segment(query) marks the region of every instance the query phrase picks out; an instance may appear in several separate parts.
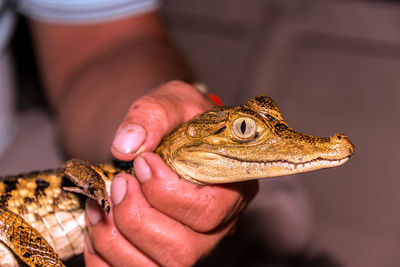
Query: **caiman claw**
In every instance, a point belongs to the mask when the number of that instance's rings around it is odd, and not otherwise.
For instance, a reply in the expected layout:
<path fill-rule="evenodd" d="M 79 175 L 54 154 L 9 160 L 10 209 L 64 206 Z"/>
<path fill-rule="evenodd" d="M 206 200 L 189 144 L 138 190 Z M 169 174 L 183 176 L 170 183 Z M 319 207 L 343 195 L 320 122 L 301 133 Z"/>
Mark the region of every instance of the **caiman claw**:
<path fill-rule="evenodd" d="M 110 206 L 109 202 L 107 198 L 105 182 L 94 166 L 85 161 L 77 159 L 72 159 L 63 164 L 61 169 L 66 177 L 74 183 L 78 187 L 63 187 L 64 191 L 68 191 L 83 194 L 97 201 L 100 206 L 106 213 L 107 216 L 110 211 Z"/>

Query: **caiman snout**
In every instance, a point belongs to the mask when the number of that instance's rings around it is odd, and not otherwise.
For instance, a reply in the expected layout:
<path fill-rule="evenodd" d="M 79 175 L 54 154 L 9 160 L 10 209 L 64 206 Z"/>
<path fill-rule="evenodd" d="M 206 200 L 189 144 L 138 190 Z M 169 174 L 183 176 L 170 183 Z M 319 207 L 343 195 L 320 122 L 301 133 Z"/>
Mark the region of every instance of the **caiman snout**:
<path fill-rule="evenodd" d="M 337 133 L 335 134 L 329 138 L 332 145 L 332 150 L 333 148 L 336 152 L 338 157 L 342 156 L 342 158 L 349 157 L 354 153 L 355 149 L 354 145 L 350 142 L 349 138 L 345 135 L 340 133 Z"/>

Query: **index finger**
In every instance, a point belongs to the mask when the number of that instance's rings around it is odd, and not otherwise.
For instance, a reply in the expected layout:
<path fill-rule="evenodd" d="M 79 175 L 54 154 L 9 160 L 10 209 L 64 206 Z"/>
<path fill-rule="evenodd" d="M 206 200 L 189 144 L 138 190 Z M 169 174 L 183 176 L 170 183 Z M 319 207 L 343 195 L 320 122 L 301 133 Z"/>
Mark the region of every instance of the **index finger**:
<path fill-rule="evenodd" d="M 209 109 L 213 106 L 212 102 L 199 92 L 192 86 L 186 83 L 178 81 L 173 81 L 165 84 L 155 91 L 141 98 L 133 103 L 129 109 L 114 138 L 111 150 L 114 156 L 119 159 L 127 161 L 132 160 L 140 153 L 146 151 L 153 151 L 160 142 L 163 137 L 180 125 L 189 120 L 196 115 Z"/>

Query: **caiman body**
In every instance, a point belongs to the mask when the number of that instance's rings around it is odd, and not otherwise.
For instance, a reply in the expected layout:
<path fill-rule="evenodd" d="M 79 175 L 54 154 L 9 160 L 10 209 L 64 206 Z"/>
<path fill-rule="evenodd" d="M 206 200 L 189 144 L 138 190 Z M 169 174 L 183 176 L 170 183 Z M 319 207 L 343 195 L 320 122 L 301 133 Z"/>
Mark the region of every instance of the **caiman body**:
<path fill-rule="evenodd" d="M 336 134 L 328 138 L 321 138 L 296 132 L 287 125 L 278 108 L 271 99 L 265 96 L 260 96 L 250 100 L 246 105 L 234 107 L 218 107 L 199 115 L 177 129 L 164 139 L 156 151 L 172 169 L 176 171 L 181 177 L 195 183 L 204 184 L 227 183 L 292 174 L 338 166 L 347 161 L 355 150 L 346 135 Z M 94 165 L 78 160 L 71 160 L 58 170 L 43 171 L 15 176 L 4 177 L 0 183 L 0 261 L 0 266 L 18 266 L 18 258 L 31 266 L 64 266 L 61 260 L 66 260 L 83 252 L 83 236 L 85 229 L 83 202 L 83 195 L 96 199 L 103 209 L 108 213 L 110 206 L 106 197 L 113 177 L 120 172 L 133 173 L 133 168 L 128 164 L 102 164 Z"/>

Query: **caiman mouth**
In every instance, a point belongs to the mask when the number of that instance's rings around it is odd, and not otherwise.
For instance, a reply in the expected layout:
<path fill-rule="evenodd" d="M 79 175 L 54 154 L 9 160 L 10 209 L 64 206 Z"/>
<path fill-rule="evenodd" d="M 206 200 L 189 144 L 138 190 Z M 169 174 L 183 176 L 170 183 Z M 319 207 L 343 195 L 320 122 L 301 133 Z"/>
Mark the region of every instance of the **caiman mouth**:
<path fill-rule="evenodd" d="M 175 158 L 173 164 L 176 169 L 180 171 L 180 175 L 192 181 L 199 183 L 224 183 L 281 176 L 340 166 L 349 160 L 350 154 L 340 159 L 329 159 L 321 157 L 302 162 L 294 162 L 286 160 L 277 160 L 255 161 L 248 159 L 242 159 L 238 157 L 225 155 L 221 153 L 198 151 L 191 150 L 190 152 L 186 150 L 185 152 Z"/>
<path fill-rule="evenodd" d="M 246 164 L 261 167 L 261 166 L 266 168 L 279 167 L 290 170 L 296 170 L 300 172 L 316 169 L 335 167 L 339 166 L 347 162 L 350 158 L 350 156 L 347 156 L 340 159 L 328 159 L 320 157 L 309 161 L 303 162 L 293 162 L 286 160 L 261 161 L 252 161 L 244 160 L 240 158 L 229 156 L 223 154 L 217 153 L 211 153 L 213 154 L 225 158 L 236 161 L 240 164 Z"/>

